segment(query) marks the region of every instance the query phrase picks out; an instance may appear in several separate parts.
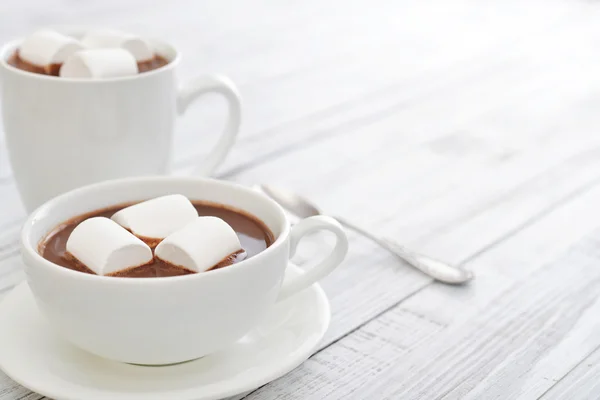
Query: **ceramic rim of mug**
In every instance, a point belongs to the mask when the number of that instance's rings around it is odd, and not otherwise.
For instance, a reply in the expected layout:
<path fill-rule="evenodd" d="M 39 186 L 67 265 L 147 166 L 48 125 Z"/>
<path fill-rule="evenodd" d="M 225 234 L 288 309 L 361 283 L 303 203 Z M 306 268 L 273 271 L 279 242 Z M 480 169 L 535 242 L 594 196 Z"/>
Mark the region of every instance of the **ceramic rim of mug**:
<path fill-rule="evenodd" d="M 51 80 L 58 82 L 83 84 L 90 85 L 96 85 L 105 83 L 127 81 L 131 80 L 148 78 L 159 73 L 175 68 L 179 63 L 181 57 L 179 52 L 171 45 L 161 40 L 151 38 L 147 40 L 151 43 L 157 54 L 165 58 L 169 61 L 166 65 L 153 70 L 128 76 L 105 78 L 101 79 L 79 78 L 67 78 L 31 72 L 20 69 L 8 64 L 8 59 L 19 46 L 23 39 L 22 37 L 11 41 L 3 45 L 0 50 L 0 66 L 13 73 L 20 74 L 35 79 Z M 58 31 L 67 35 L 77 37 L 82 36 L 84 31 L 83 29 L 55 29 Z"/>
<path fill-rule="evenodd" d="M 66 192 L 47 201 L 32 212 L 24 223 L 20 236 L 21 251 L 26 252 L 28 257 L 32 257 L 37 262 L 41 263 L 46 267 L 54 269 L 58 273 L 62 273 L 83 279 L 102 280 L 112 284 L 126 284 L 139 285 L 141 281 L 147 284 L 161 284 L 189 279 L 201 279 L 206 274 L 230 274 L 252 262 L 256 262 L 258 258 L 266 256 L 275 251 L 275 248 L 281 246 L 289 235 L 291 228 L 283 209 L 278 203 L 266 196 L 240 184 L 209 178 L 185 177 L 154 176 L 156 177 L 135 177 L 110 180 L 85 186 Z M 229 186 L 234 189 L 243 191 L 268 203 L 282 222 L 282 229 L 272 244 L 254 256 L 226 267 L 204 272 L 185 275 L 149 278 L 135 277 L 122 277 L 95 275 L 73 270 L 54 263 L 43 257 L 38 250 L 39 245 L 56 226 L 52 227 L 38 239 L 36 244 L 31 244 L 32 226 L 37 223 L 40 215 L 49 215 L 52 208 L 59 206 L 65 207 L 71 202 L 70 198 L 74 196 L 84 196 L 86 192 L 97 190 L 109 190 L 116 185 L 134 184 L 138 182 L 154 182 L 158 184 L 162 181 L 176 181 L 189 184 L 200 181 Z M 191 199 L 191 201 L 203 201 L 203 199 Z M 251 214 L 255 218 L 264 223 L 260 218 Z M 69 218 L 77 217 L 79 215 L 73 215 Z M 234 207 L 244 211 L 240 207 Z"/>

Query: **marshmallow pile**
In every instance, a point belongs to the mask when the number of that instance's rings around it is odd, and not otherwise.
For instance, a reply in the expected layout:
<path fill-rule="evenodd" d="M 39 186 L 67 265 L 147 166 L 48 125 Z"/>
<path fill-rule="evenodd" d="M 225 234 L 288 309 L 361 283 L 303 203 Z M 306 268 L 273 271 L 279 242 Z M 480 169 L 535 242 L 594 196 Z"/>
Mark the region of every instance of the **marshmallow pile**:
<path fill-rule="evenodd" d="M 114 30 L 104 30 L 90 31 L 79 40 L 69 36 L 50 30 L 39 30 L 24 39 L 19 49 L 19 57 L 29 63 L 42 68 L 48 74 L 52 65 L 61 65 L 58 76 L 68 78 L 83 78 L 98 79 L 134 75 L 138 73 L 138 62 L 148 61 L 154 58 L 155 53 L 148 41 L 134 35 Z"/>
<path fill-rule="evenodd" d="M 228 257 L 242 250 L 237 234 L 226 222 L 216 216 L 200 217 L 192 204 L 186 197 L 177 194 L 160 197 L 127 207 L 115 213 L 111 218 L 95 217 L 87 219 L 78 224 L 69 236 L 66 245 L 67 253 L 98 275 L 110 275 L 151 263 L 155 259 L 195 272 L 203 272 L 212 268 Z"/>

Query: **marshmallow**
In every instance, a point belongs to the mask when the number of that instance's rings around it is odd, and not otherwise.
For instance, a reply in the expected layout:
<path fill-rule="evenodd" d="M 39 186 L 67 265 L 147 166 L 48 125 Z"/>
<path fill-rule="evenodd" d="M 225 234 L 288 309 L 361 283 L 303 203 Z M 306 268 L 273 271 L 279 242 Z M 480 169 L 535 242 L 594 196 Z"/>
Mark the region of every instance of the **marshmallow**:
<path fill-rule="evenodd" d="M 133 234 L 146 240 L 152 245 L 152 241 L 160 241 L 197 218 L 198 214 L 192 203 L 185 196 L 178 194 L 174 194 L 156 198 L 127 207 L 115 213 L 112 217 L 113 220 L 125 228 L 130 230 Z"/>
<path fill-rule="evenodd" d="M 90 48 L 123 48 L 133 55 L 137 62 L 147 61 L 154 57 L 154 52 L 150 44 L 145 40 L 130 34 L 114 30 L 98 30 L 89 32 L 82 38 L 81 42 L 86 46 Z"/>
<path fill-rule="evenodd" d="M 69 78 L 107 78 L 134 75 L 138 73 L 138 67 L 136 61 L 130 53 L 123 49 L 116 48 L 114 49 L 92 49 L 79 51 L 70 56 L 64 63 L 60 69 L 59 76 Z"/>
<path fill-rule="evenodd" d="M 232 228 L 224 221 L 217 217 L 199 217 L 191 223 L 165 238 L 155 249 L 155 256 L 165 262 L 196 272 L 203 272 L 210 269 L 231 255 L 242 250 L 238 236 Z"/>
<path fill-rule="evenodd" d="M 149 246 L 110 219 L 103 217 L 94 217 L 85 220 L 78 224 L 69 236 L 66 245 L 66 250 L 81 263 L 98 275 L 107 275 L 130 268 L 146 264 L 153 260 L 153 255 Z"/>
<path fill-rule="evenodd" d="M 47 67 L 53 64 L 61 64 L 70 56 L 83 48 L 82 44 L 73 38 L 50 30 L 42 30 L 34 33 L 24 39 L 19 48 L 19 57 L 25 61 L 38 66 Z"/>

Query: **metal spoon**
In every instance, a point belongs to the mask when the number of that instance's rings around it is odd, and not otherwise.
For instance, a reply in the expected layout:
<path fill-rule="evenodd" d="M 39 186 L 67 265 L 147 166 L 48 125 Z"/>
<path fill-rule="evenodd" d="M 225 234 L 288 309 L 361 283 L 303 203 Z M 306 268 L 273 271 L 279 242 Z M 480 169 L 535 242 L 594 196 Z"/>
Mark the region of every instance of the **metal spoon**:
<path fill-rule="evenodd" d="M 442 282 L 452 284 L 462 284 L 471 280 L 475 277 L 472 272 L 461 268 L 449 265 L 441 261 L 413 252 L 390 240 L 375 235 L 343 218 L 335 216 L 335 219 L 345 226 L 374 241 L 409 264 L 431 277 Z M 284 208 L 296 216 L 303 218 L 322 214 L 320 210 L 313 204 L 304 198 L 294 193 L 268 185 L 260 185 L 261 190 Z"/>

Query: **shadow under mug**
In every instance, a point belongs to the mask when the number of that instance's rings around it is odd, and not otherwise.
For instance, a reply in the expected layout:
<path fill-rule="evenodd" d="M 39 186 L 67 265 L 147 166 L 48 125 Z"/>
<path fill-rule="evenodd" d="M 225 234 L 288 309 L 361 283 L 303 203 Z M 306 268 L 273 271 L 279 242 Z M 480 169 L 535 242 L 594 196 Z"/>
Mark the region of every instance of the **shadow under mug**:
<path fill-rule="evenodd" d="M 257 325 L 271 306 L 298 292 L 327 275 L 343 261 L 348 249 L 348 240 L 339 223 L 330 217 L 318 216 L 305 219 L 291 228 L 283 209 L 271 199 L 251 189 L 228 182 L 199 178 L 156 177 L 123 179 L 90 185 L 61 195 L 47 202 L 31 214 L 23 227 L 21 245 L 27 280 L 41 312 L 61 335 L 79 347 L 104 358 L 136 364 L 159 365 L 188 361 L 219 350 L 235 342 Z M 265 223 L 275 236 L 275 241 L 267 249 L 252 257 L 231 266 L 203 273 L 182 276 L 155 278 L 123 278 L 92 275 L 61 267 L 43 258 L 37 251 L 38 245 L 51 230 L 68 219 L 85 213 L 119 204 L 138 201 L 173 193 L 180 193 L 193 200 L 204 200 L 232 207 L 253 215 Z M 284 278 L 289 259 L 304 236 L 317 231 L 329 231 L 336 237 L 335 244 L 329 255 L 298 276 Z"/>
<path fill-rule="evenodd" d="M 175 118 L 185 112 L 189 105 L 204 94 L 215 93 L 222 95 L 227 101 L 229 113 L 225 127 L 215 146 L 202 161 L 195 172 L 198 176 L 209 176 L 224 159 L 234 144 L 241 123 L 241 101 L 237 89 L 229 79 L 215 75 L 201 76 L 178 88 L 174 72 L 180 61 L 180 54 L 171 46 L 161 41 L 151 41 L 157 53 L 170 60 L 167 65 L 158 69 L 133 76 L 96 80 L 61 78 L 22 71 L 8 64 L 7 60 L 18 47 L 20 41 L 14 41 L 4 46 L 0 53 L 0 76 L 3 122 L 11 165 L 20 195 L 28 212 L 54 196 L 80 186 L 105 180 L 134 176 L 168 174 L 172 151 Z"/>

